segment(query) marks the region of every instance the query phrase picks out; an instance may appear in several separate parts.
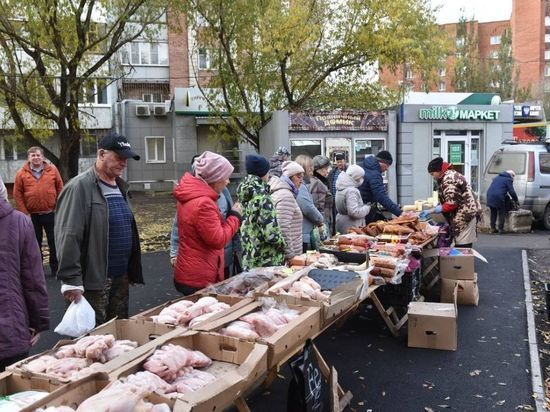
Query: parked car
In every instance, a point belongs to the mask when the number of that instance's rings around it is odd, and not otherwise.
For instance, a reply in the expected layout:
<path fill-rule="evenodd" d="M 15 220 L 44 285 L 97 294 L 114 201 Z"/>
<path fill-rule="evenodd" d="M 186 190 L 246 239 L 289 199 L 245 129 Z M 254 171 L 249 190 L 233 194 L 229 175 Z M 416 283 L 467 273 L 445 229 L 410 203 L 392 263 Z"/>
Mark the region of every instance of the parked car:
<path fill-rule="evenodd" d="M 502 146 L 494 153 L 489 161 L 482 177 L 480 198 L 482 203 L 486 205 L 486 193 L 494 177 L 505 170 L 514 170 L 516 174 L 514 181 L 514 187 L 519 199 L 520 207 L 532 211 L 535 220 L 542 220 L 546 229 L 550 231 L 550 144 L 538 144 L 514 144 Z"/>

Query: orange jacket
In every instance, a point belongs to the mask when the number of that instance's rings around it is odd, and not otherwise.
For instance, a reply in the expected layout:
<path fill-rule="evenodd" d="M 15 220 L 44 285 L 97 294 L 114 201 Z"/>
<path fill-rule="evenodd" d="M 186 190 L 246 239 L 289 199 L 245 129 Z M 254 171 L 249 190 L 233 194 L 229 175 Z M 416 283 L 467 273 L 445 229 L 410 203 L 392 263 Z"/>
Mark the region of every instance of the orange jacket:
<path fill-rule="evenodd" d="M 44 170 L 40 179 L 36 179 L 28 162 L 17 172 L 15 179 L 13 194 L 17 204 L 17 209 L 28 215 L 34 213 L 55 211 L 57 199 L 63 188 L 63 182 L 58 170 L 53 164 L 44 162 Z"/>

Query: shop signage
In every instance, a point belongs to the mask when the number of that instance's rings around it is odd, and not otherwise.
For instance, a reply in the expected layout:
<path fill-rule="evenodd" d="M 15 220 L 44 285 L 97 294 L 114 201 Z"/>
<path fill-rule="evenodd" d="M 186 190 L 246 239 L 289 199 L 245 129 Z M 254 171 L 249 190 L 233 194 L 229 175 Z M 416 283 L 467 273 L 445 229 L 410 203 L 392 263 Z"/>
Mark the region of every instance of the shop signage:
<path fill-rule="evenodd" d="M 500 110 L 485 110 L 461 108 L 454 106 L 434 106 L 430 108 L 424 108 L 419 110 L 419 119 L 424 120 L 448 120 L 452 121 L 459 120 L 498 120 L 500 114 Z"/>
<path fill-rule="evenodd" d="M 306 112 L 293 112 L 289 114 L 289 126 L 290 130 L 315 131 L 319 130 L 326 131 L 352 130 L 363 131 L 388 131 L 388 116 L 387 112 L 370 112 L 348 111 L 308 111 Z"/>
<path fill-rule="evenodd" d="M 463 155 L 463 147 L 461 143 L 451 143 L 449 144 L 450 158 L 450 162 L 454 164 L 461 164 L 464 162 L 462 161 Z"/>

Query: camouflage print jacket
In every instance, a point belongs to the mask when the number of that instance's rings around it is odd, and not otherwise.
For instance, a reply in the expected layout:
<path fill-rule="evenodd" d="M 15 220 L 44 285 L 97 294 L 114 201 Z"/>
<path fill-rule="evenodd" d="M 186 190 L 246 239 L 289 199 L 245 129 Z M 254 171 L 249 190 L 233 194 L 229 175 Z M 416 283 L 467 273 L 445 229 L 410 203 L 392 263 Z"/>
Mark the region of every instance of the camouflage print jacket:
<path fill-rule="evenodd" d="M 243 266 L 246 271 L 256 267 L 283 265 L 285 260 L 285 242 L 280 228 L 277 222 L 276 213 L 273 202 L 271 198 L 269 185 L 258 177 L 253 175 L 248 175 L 239 186 L 237 190 L 238 200 L 242 206 L 241 240 L 243 252 Z"/>
<path fill-rule="evenodd" d="M 470 185 L 467 181 L 464 176 L 451 168 L 445 170 L 442 176 L 438 181 L 439 186 L 438 190 L 440 204 L 446 203 L 452 205 L 456 205 L 457 209 L 449 213 L 444 213 L 452 229 L 455 236 L 465 229 L 472 219 L 477 218 L 481 215 L 481 207 Z"/>

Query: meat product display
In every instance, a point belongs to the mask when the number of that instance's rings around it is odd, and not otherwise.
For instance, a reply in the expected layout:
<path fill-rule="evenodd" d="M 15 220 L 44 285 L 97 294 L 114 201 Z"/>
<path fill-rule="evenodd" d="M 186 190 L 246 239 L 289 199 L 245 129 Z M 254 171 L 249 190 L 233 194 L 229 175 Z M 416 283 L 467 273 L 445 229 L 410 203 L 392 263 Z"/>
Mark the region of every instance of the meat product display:
<path fill-rule="evenodd" d="M 69 378 L 72 374 L 81 370 L 89 366 L 91 362 L 89 359 L 81 358 L 70 358 L 66 358 L 56 359 L 49 364 L 45 372 L 46 374 L 51 375 L 57 376 L 61 378 Z"/>
<path fill-rule="evenodd" d="M 101 391 L 82 402 L 77 409 L 77 412 L 92 412 L 105 411 L 128 412 L 133 412 L 140 401 L 146 394 L 143 390 L 133 385 L 116 381 L 107 386 Z"/>
<path fill-rule="evenodd" d="M 45 372 L 48 367 L 52 362 L 56 360 L 56 357 L 48 355 L 43 355 L 27 363 L 22 365 L 22 368 L 30 372 L 35 373 L 41 373 Z"/>
<path fill-rule="evenodd" d="M 193 326 L 209 317 L 203 315 L 217 313 L 229 308 L 231 306 L 223 302 L 219 302 L 215 297 L 206 296 L 199 299 L 195 302 L 188 300 L 182 300 L 174 303 L 162 309 L 158 315 L 151 317 L 153 322 L 167 324 L 186 326 Z"/>
<path fill-rule="evenodd" d="M 408 227 L 404 225 L 395 224 L 391 224 L 387 223 L 387 224 L 383 226 L 383 233 L 394 234 L 402 235 L 411 234 L 415 232 L 415 230 Z"/>
<path fill-rule="evenodd" d="M 386 268 L 395 270 L 396 266 L 396 260 L 390 257 L 383 257 L 373 256 L 370 258 L 370 262 L 376 266 L 382 268 Z"/>
<path fill-rule="evenodd" d="M 247 339 L 254 339 L 259 338 L 259 336 L 254 329 L 252 325 L 246 322 L 242 321 L 234 321 L 229 324 L 224 328 L 220 330 L 220 334 L 227 336 L 230 336 L 238 338 Z"/>
<path fill-rule="evenodd" d="M 56 407 L 49 407 L 45 409 L 37 409 L 37 412 L 74 412 L 76 411 L 72 408 L 67 406 L 58 406 Z"/>
<path fill-rule="evenodd" d="M 169 384 L 157 375 L 148 371 L 140 371 L 138 372 L 127 376 L 127 382 L 141 389 L 146 392 L 153 392 L 157 391 L 162 392 L 172 392 L 172 385 Z"/>
<path fill-rule="evenodd" d="M 257 289 L 267 285 L 268 282 L 281 280 L 289 270 L 289 268 L 282 266 L 277 266 L 273 267 L 255 268 L 247 272 L 243 272 L 217 285 L 211 285 L 207 291 L 222 295 L 232 295 L 245 296 Z"/>
<path fill-rule="evenodd" d="M 172 392 L 184 393 L 193 392 L 198 390 L 209 383 L 214 382 L 217 378 L 213 375 L 207 372 L 202 371 L 193 369 L 191 371 L 176 379 L 172 384 L 171 390 L 167 393 L 168 395 Z"/>

